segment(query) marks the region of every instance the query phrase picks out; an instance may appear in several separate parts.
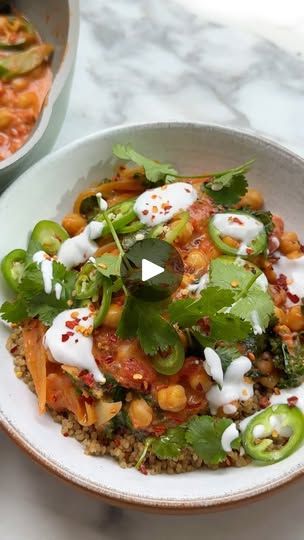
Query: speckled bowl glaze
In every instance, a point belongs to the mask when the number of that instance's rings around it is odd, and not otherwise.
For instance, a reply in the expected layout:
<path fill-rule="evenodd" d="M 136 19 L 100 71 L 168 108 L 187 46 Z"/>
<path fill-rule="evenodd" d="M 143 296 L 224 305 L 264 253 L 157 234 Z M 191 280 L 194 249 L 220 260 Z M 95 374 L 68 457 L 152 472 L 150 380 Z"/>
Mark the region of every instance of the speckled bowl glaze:
<path fill-rule="evenodd" d="M 16 0 L 12 3 L 19 12 L 24 14 L 36 27 L 43 41 L 48 42 L 54 45 L 54 52 L 52 61 L 53 83 L 47 99 L 37 123 L 31 135 L 27 141 L 20 149 L 7 159 L 0 163 L 0 192 L 19 175 L 37 160 L 44 156 L 54 143 L 64 120 L 67 107 L 77 49 L 79 30 L 79 0 Z"/>
<path fill-rule="evenodd" d="M 13 247 L 25 247 L 29 231 L 37 221 L 45 218 L 60 219 L 70 208 L 77 193 L 86 186 L 110 173 L 115 162 L 111 156 L 112 145 L 117 142 L 132 143 L 139 151 L 152 157 L 174 163 L 181 171 L 195 174 L 201 171 L 229 168 L 252 158 L 256 160 L 250 174 L 251 184 L 262 190 L 270 209 L 282 214 L 292 229 L 301 230 L 302 216 L 304 161 L 273 142 L 248 134 L 216 126 L 182 123 L 160 123 L 115 128 L 98 133 L 76 142 L 40 161 L 10 186 L 0 199 L 0 230 L 8 232 L 1 239 L 0 258 Z M 37 461 L 62 478 L 100 496 L 111 503 L 164 512 L 195 512 L 225 508 L 266 494 L 300 476 L 304 470 L 304 446 L 283 462 L 264 467 L 253 465 L 240 469 L 203 470 L 174 476 L 144 476 L 132 469 L 123 470 L 111 458 L 95 458 L 84 455 L 80 444 L 61 435 L 59 426 L 48 416 L 39 416 L 35 396 L 14 376 L 11 357 L 4 347 L 9 330 L 1 324 L 0 333 L 0 375 L 2 391 L 0 395 L 0 423 L 6 432 Z M 0 286 L 1 302 L 8 292 L 1 281 Z"/>

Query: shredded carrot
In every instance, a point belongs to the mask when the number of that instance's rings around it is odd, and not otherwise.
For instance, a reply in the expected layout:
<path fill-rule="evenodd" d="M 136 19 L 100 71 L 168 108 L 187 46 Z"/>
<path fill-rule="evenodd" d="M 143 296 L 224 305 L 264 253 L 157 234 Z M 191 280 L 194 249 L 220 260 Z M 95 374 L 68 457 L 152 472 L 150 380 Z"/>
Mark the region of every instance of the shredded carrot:
<path fill-rule="evenodd" d="M 34 385 L 38 400 L 39 411 L 41 414 L 45 412 L 46 396 L 46 384 L 47 362 L 47 355 L 43 345 L 43 338 L 45 331 L 45 327 L 39 320 L 34 319 L 24 324 L 23 331 L 24 349 L 27 366 L 33 379 Z"/>
<path fill-rule="evenodd" d="M 117 192 L 125 192 L 127 191 L 137 193 L 141 192 L 144 189 L 140 181 L 132 179 L 122 179 L 124 180 L 119 180 L 102 183 L 94 187 L 88 188 L 80 193 L 75 201 L 73 209 L 74 213 L 80 213 L 81 203 L 87 198 L 97 194 L 99 191 L 106 199 L 112 196 Z"/>
<path fill-rule="evenodd" d="M 94 255 L 95 257 L 99 257 L 105 253 L 113 253 L 117 248 L 116 249 L 116 244 L 113 242 L 111 242 L 100 246 L 97 250 Z"/>

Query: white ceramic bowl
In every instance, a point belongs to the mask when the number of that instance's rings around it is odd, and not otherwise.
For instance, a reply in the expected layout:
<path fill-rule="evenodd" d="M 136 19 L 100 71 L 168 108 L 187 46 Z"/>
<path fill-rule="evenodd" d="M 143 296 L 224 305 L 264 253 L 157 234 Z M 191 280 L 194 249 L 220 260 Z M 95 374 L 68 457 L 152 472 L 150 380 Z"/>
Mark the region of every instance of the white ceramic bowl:
<path fill-rule="evenodd" d="M 225 169 L 254 157 L 256 161 L 251 173 L 252 185 L 263 190 L 269 207 L 284 216 L 292 229 L 301 231 L 302 214 L 304 163 L 300 158 L 271 142 L 251 135 L 220 127 L 197 124 L 178 123 L 168 124 L 163 123 L 116 128 L 99 133 L 76 142 L 42 160 L 21 176 L 0 198 L 0 229 L 2 233 L 0 258 L 14 247 L 25 247 L 29 231 L 38 220 L 47 218 L 60 220 L 65 212 L 69 210 L 76 195 L 83 187 L 104 177 L 112 170 L 113 162 L 111 150 L 113 144 L 119 142 L 131 142 L 139 151 L 152 157 L 174 163 L 181 171 L 195 173 L 203 170 Z M 64 438 L 60 433 L 60 428 L 47 415 L 39 417 L 35 398 L 24 384 L 15 377 L 12 366 L 12 360 L 5 347 L 8 329 L 1 325 L 0 334 L 0 377 L 2 390 L 0 394 L 0 422 L 5 431 L 36 460 L 61 477 L 101 496 L 109 502 L 162 511 L 190 512 L 224 507 L 265 494 L 301 475 L 304 469 L 304 447 L 282 462 L 264 467 L 253 465 L 240 469 L 233 468 L 214 471 L 202 470 L 181 475 L 144 476 L 132 469 L 123 470 L 111 458 L 95 458 L 84 455 L 81 445 L 72 439 Z M 1 302 L 7 294 L 2 281 L 0 286 Z"/>

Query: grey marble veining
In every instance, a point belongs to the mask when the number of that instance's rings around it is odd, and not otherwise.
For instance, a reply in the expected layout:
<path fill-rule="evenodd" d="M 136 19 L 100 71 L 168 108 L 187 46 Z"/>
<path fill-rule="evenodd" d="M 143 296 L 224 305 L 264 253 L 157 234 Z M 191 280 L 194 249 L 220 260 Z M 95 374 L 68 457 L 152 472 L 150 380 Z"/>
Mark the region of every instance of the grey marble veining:
<path fill-rule="evenodd" d="M 116 0 L 112 3 L 105 0 L 86 0 L 82 7 L 82 24 L 78 58 L 70 108 L 58 145 L 91 132 L 117 124 L 170 119 L 212 122 L 254 130 L 269 135 L 298 152 L 302 151 L 301 142 L 304 136 L 304 118 L 303 99 L 304 95 L 303 62 L 301 57 L 286 52 L 270 41 L 233 27 L 226 27 L 207 20 L 187 10 L 187 1 L 183 7 L 172 0 Z"/>
<path fill-rule="evenodd" d="M 301 57 L 287 52 L 269 40 L 258 37 L 258 29 L 249 33 L 233 25 L 223 25 L 197 14 L 190 7 L 192 0 L 82 0 L 82 18 L 80 44 L 70 106 L 63 129 L 57 143 L 57 148 L 78 137 L 120 123 L 171 119 L 213 122 L 254 130 L 267 134 L 303 154 L 304 117 L 303 96 L 304 91 L 303 64 Z M 302 506 L 303 480 L 266 499 L 249 506 L 223 513 L 189 517 L 148 515 L 129 510 L 111 508 L 95 498 L 60 481 L 29 460 L 4 434 L 0 434 L 0 540 L 143 540 L 180 540 L 205 537 L 214 540 L 243 540 L 288 538 L 292 540 L 302 540 L 304 524 Z M 236 5 L 232 0 L 230 21 Z M 289 3 L 283 8 L 289 10 Z"/>

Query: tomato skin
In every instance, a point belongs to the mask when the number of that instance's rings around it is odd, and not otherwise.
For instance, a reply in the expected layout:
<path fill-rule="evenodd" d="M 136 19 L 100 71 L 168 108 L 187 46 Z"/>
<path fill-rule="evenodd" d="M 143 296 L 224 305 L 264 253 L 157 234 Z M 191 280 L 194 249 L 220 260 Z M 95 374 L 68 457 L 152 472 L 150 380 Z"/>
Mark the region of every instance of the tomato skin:
<path fill-rule="evenodd" d="M 157 374 L 153 368 L 149 359 L 141 349 L 136 339 L 122 340 L 117 337 L 114 329 L 100 327 L 94 331 L 93 338 L 93 354 L 102 371 L 106 374 L 113 376 L 116 381 L 124 387 L 141 391 L 146 392 L 150 389 L 152 385 L 157 379 Z"/>
<path fill-rule="evenodd" d="M 195 231 L 200 231 L 207 226 L 208 221 L 211 216 L 216 212 L 216 208 L 210 198 L 206 196 L 202 196 L 202 198 L 193 203 L 188 210 L 190 218 L 190 221 Z"/>

